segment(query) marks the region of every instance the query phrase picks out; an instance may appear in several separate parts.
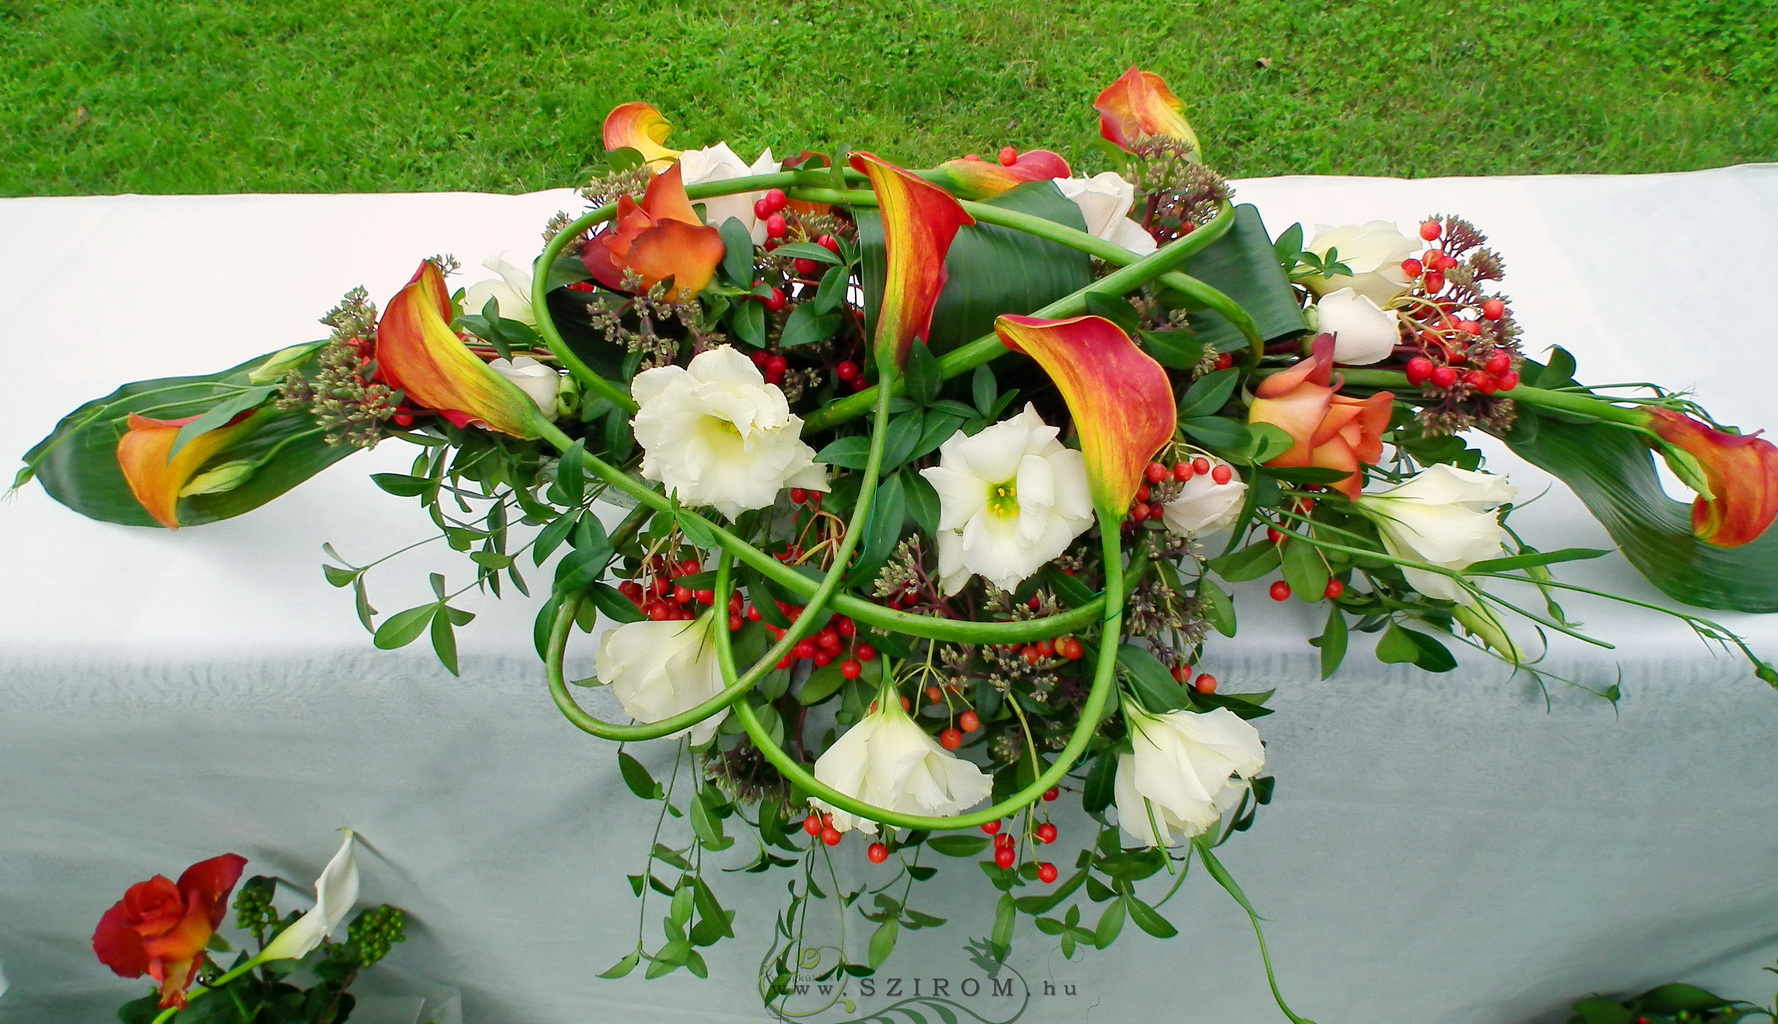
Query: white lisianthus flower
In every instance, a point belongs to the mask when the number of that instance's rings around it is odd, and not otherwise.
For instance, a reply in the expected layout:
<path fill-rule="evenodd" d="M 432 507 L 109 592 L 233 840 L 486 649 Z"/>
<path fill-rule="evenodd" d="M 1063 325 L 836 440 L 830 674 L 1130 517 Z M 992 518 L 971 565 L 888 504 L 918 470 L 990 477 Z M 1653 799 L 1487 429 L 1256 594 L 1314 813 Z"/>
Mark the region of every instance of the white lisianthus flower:
<path fill-rule="evenodd" d="M 1217 825 L 1223 813 L 1236 804 L 1248 781 L 1264 767 L 1265 754 L 1256 728 L 1224 707 L 1205 713 L 1177 710 L 1157 715 L 1127 705 L 1125 712 L 1134 752 L 1120 754 L 1113 785 L 1120 829 L 1145 846 L 1174 846 L 1180 836 L 1189 839 Z"/>
<path fill-rule="evenodd" d="M 641 621 L 622 624 L 605 633 L 595 656 L 595 671 L 631 717 L 642 723 L 658 722 L 691 709 L 718 695 L 724 687 L 713 636 L 715 617 L 709 612 L 693 620 Z M 689 736 L 692 746 L 700 746 L 710 740 L 727 714 L 725 710 L 668 737 Z"/>
<path fill-rule="evenodd" d="M 686 505 L 715 507 L 732 520 L 747 510 L 770 506 L 785 486 L 827 491 L 826 471 L 813 461 L 814 450 L 801 441 L 802 419 L 790 413 L 784 393 L 775 385 L 767 384 L 758 367 L 732 347 L 722 346 L 696 355 L 687 367 L 667 366 L 647 370 L 634 377 L 630 391 L 640 407 L 633 421 L 634 436 L 643 449 L 642 476 L 662 483 Z"/>
<path fill-rule="evenodd" d="M 550 421 L 556 419 L 558 412 L 557 406 L 562 377 L 559 371 L 529 356 L 519 355 L 510 360 L 499 358 L 489 361 L 488 366 L 500 375 L 519 387 L 539 408 Z"/>
<path fill-rule="evenodd" d="M 1393 223 L 1379 220 L 1360 225 L 1333 227 L 1318 225 L 1313 239 L 1307 249 L 1325 259 L 1330 249 L 1337 249 L 1337 261 L 1348 267 L 1352 273 L 1325 277 L 1311 277 L 1306 282 L 1311 289 L 1322 295 L 1349 287 L 1368 298 L 1379 307 L 1388 307 L 1411 283 L 1401 270 L 1400 263 L 1417 252 L 1415 243 L 1401 234 Z"/>
<path fill-rule="evenodd" d="M 350 829 L 341 829 L 346 834 L 342 845 L 323 870 L 315 885 L 316 905 L 272 939 L 258 957 L 262 960 L 285 959 L 300 959 L 320 945 L 323 939 L 337 929 L 357 901 L 360 887 L 355 855 L 355 835 Z"/>
<path fill-rule="evenodd" d="M 899 699 L 890 694 L 879 698 L 876 707 L 826 749 L 814 765 L 815 778 L 836 790 L 874 806 L 908 814 L 947 816 L 961 812 L 990 796 L 993 781 L 978 766 L 945 750 L 902 709 Z M 875 835 L 879 824 L 812 798 L 811 803 L 832 813 L 832 826 L 841 833 L 854 828 Z"/>
<path fill-rule="evenodd" d="M 1196 474 L 1182 484 L 1179 496 L 1161 507 L 1163 523 L 1169 529 L 1186 537 L 1211 533 L 1231 525 L 1239 515 L 1244 504 L 1247 487 L 1231 465 L 1228 483 L 1217 484 L 1211 473 Z M 1218 459 L 1215 465 L 1224 465 Z"/>
<path fill-rule="evenodd" d="M 524 323 L 534 328 L 538 323 L 530 300 L 532 278 L 529 273 L 505 261 L 502 253 L 484 260 L 483 266 L 496 272 L 500 277 L 474 283 L 465 290 L 463 305 L 465 314 L 480 315 L 490 298 L 497 302 L 500 317 Z"/>
<path fill-rule="evenodd" d="M 1381 309 L 1373 300 L 1348 286 L 1322 295 L 1315 305 L 1318 332 L 1334 335 L 1333 361 L 1349 365 L 1368 365 L 1389 358 L 1400 341 L 1399 319 L 1394 311 Z"/>
<path fill-rule="evenodd" d="M 1093 513 L 1083 456 L 1057 441 L 1058 428 L 1045 424 L 1030 403 L 1019 415 L 985 428 L 971 438 L 960 431 L 940 446 L 940 465 L 920 471 L 939 494 L 941 505 L 937 536 L 942 590 L 948 595 L 959 591 L 973 572 L 1009 591 L 1057 556 L 1092 523 Z"/>
<path fill-rule="evenodd" d="M 1457 570 L 1496 555 L 1501 547 L 1497 507 L 1514 499 L 1517 490 L 1503 477 L 1437 463 L 1390 490 L 1360 495 L 1354 507 L 1376 523 L 1385 547 L 1391 555 Z M 1403 574 L 1412 588 L 1427 596 L 1467 604 L 1474 598 L 1449 576 L 1403 566 Z"/>
<path fill-rule="evenodd" d="M 768 147 L 750 167 L 723 142 L 714 146 L 682 153 L 679 160 L 684 185 L 688 187 L 759 174 L 774 173 L 781 168 Z M 766 241 L 765 226 L 754 214 L 754 203 L 764 196 L 764 192 L 749 192 L 697 200 L 704 205 L 707 225 L 719 228 L 730 217 L 738 219 L 748 230 L 756 246 Z"/>
<path fill-rule="evenodd" d="M 1106 171 L 1089 178 L 1062 178 L 1053 180 L 1064 197 L 1075 203 L 1081 210 L 1088 234 L 1124 247 L 1139 255 L 1146 255 L 1156 250 L 1157 244 L 1153 237 L 1128 215 L 1134 203 L 1134 186 L 1115 172 Z"/>

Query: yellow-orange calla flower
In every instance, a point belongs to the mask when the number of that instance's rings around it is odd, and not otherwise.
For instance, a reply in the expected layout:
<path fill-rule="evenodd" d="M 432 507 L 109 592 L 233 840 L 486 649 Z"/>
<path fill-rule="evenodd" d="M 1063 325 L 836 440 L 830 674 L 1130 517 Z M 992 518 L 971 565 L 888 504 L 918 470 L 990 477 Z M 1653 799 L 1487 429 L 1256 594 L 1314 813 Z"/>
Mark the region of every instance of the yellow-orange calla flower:
<path fill-rule="evenodd" d="M 932 315 L 946 279 L 945 260 L 958 229 L 976 222 L 947 191 L 869 153 L 857 152 L 850 157 L 851 166 L 867 175 L 879 204 L 884 236 L 886 275 L 881 309 L 877 311 L 874 342 L 878 366 L 901 367 L 915 339 L 929 336 Z"/>
<path fill-rule="evenodd" d="M 1103 137 L 1129 152 L 1145 138 L 1156 137 L 1178 140 L 1194 151 L 1199 148 L 1198 138 L 1183 114 L 1184 104 L 1173 94 L 1161 76 L 1132 67 L 1099 95 L 1094 105 L 1100 116 Z"/>
<path fill-rule="evenodd" d="M 1323 333 L 1314 340 L 1311 357 L 1265 379 L 1256 389 L 1248 418 L 1250 423 L 1268 423 L 1283 429 L 1294 440 L 1291 448 L 1265 464 L 1280 467 L 1316 467 L 1343 470 L 1350 475 L 1330 485 L 1356 500 L 1362 489 L 1359 466 L 1375 464 L 1383 453 L 1381 437 L 1389 422 L 1394 396 L 1386 391 L 1361 400 L 1337 394 L 1339 385 L 1332 376 L 1334 337 Z"/>
<path fill-rule="evenodd" d="M 651 180 L 640 204 L 627 195 L 619 198 L 616 216 L 610 227 L 587 242 L 582 251 L 582 261 L 594 279 L 607 288 L 624 292 L 626 271 L 639 275 L 646 290 L 671 277 L 673 284 L 666 294 L 669 300 L 692 296 L 708 285 L 726 251 L 718 228 L 703 226 L 684 189 L 680 165 L 675 164 Z"/>
<path fill-rule="evenodd" d="M 1690 454 L 1697 462 L 1712 494 L 1698 497 L 1693 505 L 1693 534 L 1701 540 L 1720 547 L 1737 547 L 1757 539 L 1778 517 L 1778 448 L 1754 435 L 1738 435 L 1717 430 L 1680 413 L 1664 409 L 1648 409 L 1649 426 L 1664 441 Z"/>
<path fill-rule="evenodd" d="M 629 102 L 618 106 L 608 114 L 603 127 L 603 144 L 607 151 L 628 148 L 636 150 L 652 169 L 659 171 L 673 162 L 682 152 L 668 148 L 664 144 L 672 129 L 671 125 L 654 106 L 643 102 Z"/>
<path fill-rule="evenodd" d="M 442 273 L 434 263 L 423 262 L 407 286 L 390 301 L 376 329 L 375 357 L 380 377 L 404 392 L 408 402 L 432 410 L 459 427 L 479 423 L 489 429 L 521 438 L 538 438 L 539 408 L 526 394 L 471 352 L 450 328 L 452 306 Z"/>
<path fill-rule="evenodd" d="M 1103 516 L 1123 517 L 1142 482 L 1143 472 L 1155 452 L 1173 436 L 1176 424 L 1176 402 L 1164 368 L 1139 348 L 1114 322 L 1091 315 L 1056 321 L 1020 316 L 1001 316 L 996 321 L 996 330 L 1007 347 L 1033 357 L 1055 382 L 1073 416 L 1095 505 Z"/>
<path fill-rule="evenodd" d="M 1028 182 L 1070 177 L 1071 170 L 1066 160 L 1056 153 L 1045 150 L 1029 150 L 1017 156 L 1012 164 L 986 161 L 976 155 L 948 161 L 938 167 L 946 185 L 960 198 L 975 200 L 991 198 Z"/>
<path fill-rule="evenodd" d="M 171 530 L 180 527 L 177 506 L 182 491 L 198 473 L 202 466 L 238 436 L 244 428 L 241 424 L 226 426 L 198 435 L 169 458 L 179 429 L 200 417 L 194 416 L 170 420 L 155 419 L 131 413 L 127 421 L 127 431 L 119 441 L 116 452 L 123 475 L 134 497 L 157 522 Z"/>

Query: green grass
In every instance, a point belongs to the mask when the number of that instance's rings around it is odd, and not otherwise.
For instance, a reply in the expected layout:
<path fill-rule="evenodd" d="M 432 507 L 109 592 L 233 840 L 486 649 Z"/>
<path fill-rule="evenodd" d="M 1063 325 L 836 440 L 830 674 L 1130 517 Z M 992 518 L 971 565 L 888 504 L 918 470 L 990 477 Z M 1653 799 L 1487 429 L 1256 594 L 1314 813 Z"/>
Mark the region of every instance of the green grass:
<path fill-rule="evenodd" d="M 1186 103 L 1212 165 L 1235 177 L 1293 173 L 1427 175 L 1666 171 L 1778 158 L 1778 0 L 1499 0 L 1495 2 L 1103 2 L 1093 5 L 972 0 L 699 2 L 490 0 L 426 5 L 300 0 L 279 3 L 145 0 L 0 1 L 0 195 L 142 192 L 525 190 L 572 184 L 601 163 L 600 124 L 609 107 L 631 98 L 653 101 L 680 127 L 673 140 L 686 146 L 726 139 L 749 156 L 768 143 L 780 154 L 855 144 L 914 165 L 1011 144 L 1054 148 L 1095 169 L 1093 96 L 1131 63 L 1163 73 Z"/>

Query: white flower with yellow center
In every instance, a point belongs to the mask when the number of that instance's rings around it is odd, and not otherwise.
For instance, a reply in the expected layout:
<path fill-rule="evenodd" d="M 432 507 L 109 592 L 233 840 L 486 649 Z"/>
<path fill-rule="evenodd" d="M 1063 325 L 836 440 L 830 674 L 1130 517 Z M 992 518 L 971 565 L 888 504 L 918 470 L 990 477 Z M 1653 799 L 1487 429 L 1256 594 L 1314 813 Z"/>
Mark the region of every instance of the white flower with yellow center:
<path fill-rule="evenodd" d="M 959 591 L 974 573 L 1009 591 L 1061 553 L 1094 520 L 1086 470 L 1081 452 L 1064 447 L 1057 439 L 1058 428 L 1046 424 L 1029 403 L 1019 415 L 986 428 L 971 437 L 959 432 L 941 445 L 939 465 L 921 471 L 940 497 L 940 519 L 937 539 L 942 590 L 948 595 Z"/>
<path fill-rule="evenodd" d="M 907 814 L 938 816 L 954 815 L 988 798 L 993 782 L 977 765 L 949 753 L 904 711 L 896 697 L 886 694 L 877 700 L 877 708 L 844 733 L 816 760 L 814 777 L 837 791 L 875 806 Z M 832 813 L 832 825 L 840 833 L 854 828 L 874 835 L 879 824 L 837 808 L 817 799 L 810 802 Z"/>
<path fill-rule="evenodd" d="M 732 347 L 722 346 L 696 355 L 687 367 L 667 366 L 644 371 L 634 378 L 630 391 L 640 407 L 633 421 L 634 435 L 644 451 L 642 475 L 661 483 L 685 505 L 714 507 L 732 520 L 745 511 L 771 505 L 785 486 L 826 491 L 826 470 L 813 462 L 814 450 L 801 441 L 802 419 L 790 413 L 785 395 L 777 386 L 766 383 L 758 367 Z"/>
<path fill-rule="evenodd" d="M 1128 705 L 1124 712 L 1134 750 L 1119 755 L 1113 784 L 1120 829 L 1145 846 L 1174 846 L 1178 840 L 1202 834 L 1220 821 L 1222 814 L 1237 803 L 1248 782 L 1264 767 L 1265 754 L 1256 728 L 1224 707 L 1205 713 L 1178 710 L 1156 715 Z"/>

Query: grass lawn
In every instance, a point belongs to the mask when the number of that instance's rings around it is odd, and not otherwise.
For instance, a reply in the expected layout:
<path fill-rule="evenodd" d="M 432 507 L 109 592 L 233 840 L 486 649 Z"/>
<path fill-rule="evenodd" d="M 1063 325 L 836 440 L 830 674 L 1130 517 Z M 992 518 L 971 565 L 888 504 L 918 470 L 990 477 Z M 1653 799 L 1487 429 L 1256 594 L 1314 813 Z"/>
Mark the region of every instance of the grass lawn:
<path fill-rule="evenodd" d="M 1071 3 L 968 0 L 704 2 L 492 0 L 418 8 L 359 0 L 71 0 L 59 3 L 0 0 L 0 195 L 278 191 L 530 190 L 575 183 L 603 160 L 598 127 L 613 104 L 648 99 L 675 121 L 681 146 L 727 140 L 748 157 L 768 143 L 781 154 L 857 145 L 915 165 L 1007 145 L 1053 148 L 1095 170 L 1093 96 L 1131 63 L 1162 73 L 1186 102 L 1212 165 L 1234 177 L 1294 173 L 1425 175 L 1668 171 L 1778 158 L 1778 0 L 1503 0 L 1490 4 L 1319 0 Z"/>

